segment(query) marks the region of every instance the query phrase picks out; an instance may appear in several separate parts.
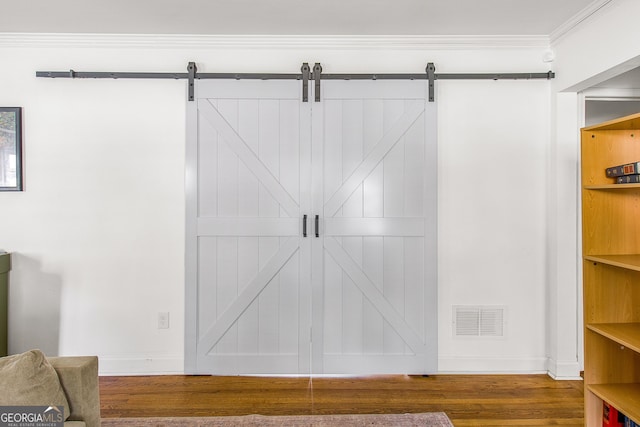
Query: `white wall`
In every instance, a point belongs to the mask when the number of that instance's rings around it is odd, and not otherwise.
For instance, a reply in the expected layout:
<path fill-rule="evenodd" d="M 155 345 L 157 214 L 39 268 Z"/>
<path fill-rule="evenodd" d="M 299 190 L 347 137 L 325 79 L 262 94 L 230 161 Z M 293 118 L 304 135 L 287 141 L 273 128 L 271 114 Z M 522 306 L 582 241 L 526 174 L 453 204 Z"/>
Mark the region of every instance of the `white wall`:
<path fill-rule="evenodd" d="M 423 72 L 427 62 L 435 62 L 438 72 L 517 72 L 548 71 L 541 59 L 545 46 L 487 48 L 481 45 L 459 48 L 392 46 L 377 49 L 356 42 L 349 47 L 338 43 L 304 48 L 268 46 L 257 49 L 232 43 L 223 47 L 201 39 L 163 38 L 164 45 L 154 44 L 153 38 L 44 37 L 20 35 L 0 40 L 0 105 L 24 107 L 26 192 L 0 194 L 0 247 L 14 253 L 10 302 L 10 353 L 39 347 L 51 355 L 99 354 L 102 374 L 182 373 L 184 298 L 184 165 L 186 82 L 180 81 L 36 79 L 35 70 L 120 71 L 185 71 L 187 61 L 196 61 L 201 72 L 298 72 L 303 61 L 322 62 L 325 72 Z M 441 81 L 436 84 L 439 107 L 439 336 L 440 370 L 446 372 L 547 372 L 546 190 L 549 143 L 550 82 L 544 81 Z M 506 305 L 508 325 L 504 339 L 462 339 L 452 337 L 452 305 Z M 171 312 L 171 329 L 157 330 L 157 312 Z"/>
<path fill-rule="evenodd" d="M 552 375 L 560 377 L 572 377 L 582 368 L 581 265 L 579 191 L 579 128 L 584 125 L 584 113 L 579 92 L 640 65 L 640 27 L 636 24 L 640 11 L 640 3 L 636 0 L 613 0 L 593 15 L 576 26 L 568 33 L 553 41 L 551 45 L 556 57 L 554 65 L 556 77 L 552 85 L 552 113 L 551 117 L 552 135 L 550 151 L 549 185 L 548 270 L 549 295 L 547 303 L 550 308 L 548 340 L 549 360 L 549 370 Z"/>
<path fill-rule="evenodd" d="M 546 160 L 549 136 L 548 119 L 549 92 L 547 81 L 499 81 L 495 82 L 443 82 L 439 83 L 439 212 L 440 370 L 445 371 L 509 371 L 522 372 L 545 371 L 545 258 Z M 505 339 L 468 339 L 454 338 L 450 325 L 452 320 L 451 305 L 507 306 L 508 317 Z"/>
<path fill-rule="evenodd" d="M 640 66 L 640 47 L 637 42 L 640 33 L 640 29 L 637 24 L 637 18 L 640 13 L 640 3 L 636 0 L 614 0 L 576 27 L 570 32 L 551 43 L 556 57 L 555 67 L 557 72 L 556 84 L 558 91 L 577 92 L 583 90 L 630 69 Z"/>

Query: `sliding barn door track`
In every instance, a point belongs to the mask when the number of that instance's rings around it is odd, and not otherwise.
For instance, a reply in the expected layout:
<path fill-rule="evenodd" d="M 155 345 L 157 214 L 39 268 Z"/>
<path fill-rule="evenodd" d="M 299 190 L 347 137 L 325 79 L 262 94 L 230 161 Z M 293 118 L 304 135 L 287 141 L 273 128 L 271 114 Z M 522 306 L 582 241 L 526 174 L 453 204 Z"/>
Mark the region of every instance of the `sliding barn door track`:
<path fill-rule="evenodd" d="M 183 79 L 188 80 L 188 101 L 194 101 L 195 80 L 208 79 L 224 79 L 241 80 L 245 79 L 264 80 L 300 80 L 303 86 L 302 97 L 303 102 L 308 102 L 308 93 L 309 81 L 315 85 L 315 102 L 320 102 L 321 80 L 429 80 L 429 102 L 435 102 L 435 80 L 521 80 L 544 79 L 549 80 L 555 78 L 555 73 L 551 71 L 536 73 L 436 73 L 434 63 L 428 63 L 424 73 L 390 73 L 368 74 L 343 74 L 323 73 L 321 63 L 315 63 L 312 69 L 308 63 L 304 62 L 299 73 L 199 73 L 195 62 L 188 62 L 187 73 L 153 72 L 110 72 L 76 71 L 72 69 L 68 71 L 36 71 L 36 77 L 47 78 L 96 79 Z"/>

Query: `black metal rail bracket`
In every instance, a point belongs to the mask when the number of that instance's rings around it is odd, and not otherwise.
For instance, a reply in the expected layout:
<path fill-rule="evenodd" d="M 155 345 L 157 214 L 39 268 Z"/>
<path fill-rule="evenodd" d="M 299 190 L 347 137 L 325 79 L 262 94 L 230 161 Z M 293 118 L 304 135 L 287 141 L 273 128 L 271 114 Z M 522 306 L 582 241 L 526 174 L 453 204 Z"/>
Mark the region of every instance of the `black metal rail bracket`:
<path fill-rule="evenodd" d="M 309 65 L 306 61 L 301 67 L 302 77 L 302 101 L 304 102 L 308 102 L 308 93 L 310 74 L 310 69 Z"/>
<path fill-rule="evenodd" d="M 316 63 L 314 64 L 313 73 L 313 77 L 315 81 L 315 102 L 320 102 L 321 100 L 320 90 L 321 90 L 322 67 L 320 63 Z"/>
<path fill-rule="evenodd" d="M 195 82 L 197 71 L 197 67 L 195 62 L 189 62 L 187 67 L 188 73 L 188 101 L 194 101 L 195 91 Z"/>
<path fill-rule="evenodd" d="M 428 63 L 426 69 L 426 70 L 428 82 L 428 88 L 429 94 L 428 98 L 429 102 L 434 102 L 435 100 L 435 67 L 434 63 Z"/>

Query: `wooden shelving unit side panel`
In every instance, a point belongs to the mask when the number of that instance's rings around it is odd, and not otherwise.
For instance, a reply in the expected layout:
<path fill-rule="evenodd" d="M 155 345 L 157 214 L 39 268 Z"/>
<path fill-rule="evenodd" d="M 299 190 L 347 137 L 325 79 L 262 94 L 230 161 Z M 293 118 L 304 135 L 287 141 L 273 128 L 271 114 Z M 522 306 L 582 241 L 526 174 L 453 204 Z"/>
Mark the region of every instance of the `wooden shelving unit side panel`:
<path fill-rule="evenodd" d="M 584 319 L 585 324 L 604 323 L 640 322 L 640 272 L 595 262 L 585 260 L 583 265 Z"/>
<path fill-rule="evenodd" d="M 584 396 L 585 402 L 585 427 L 602 427 L 603 399 L 597 395 L 589 391 L 585 384 Z"/>

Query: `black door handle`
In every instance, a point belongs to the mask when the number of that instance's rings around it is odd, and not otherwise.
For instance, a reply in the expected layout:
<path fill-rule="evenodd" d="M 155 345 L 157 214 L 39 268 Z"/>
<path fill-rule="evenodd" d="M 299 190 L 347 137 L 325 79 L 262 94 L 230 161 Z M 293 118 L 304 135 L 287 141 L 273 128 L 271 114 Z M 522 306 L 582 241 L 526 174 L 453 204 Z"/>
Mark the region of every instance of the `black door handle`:
<path fill-rule="evenodd" d="M 307 214 L 303 215 L 303 237 L 307 237 Z"/>
<path fill-rule="evenodd" d="M 315 215 L 315 237 L 318 238 L 319 236 L 319 215 Z"/>

